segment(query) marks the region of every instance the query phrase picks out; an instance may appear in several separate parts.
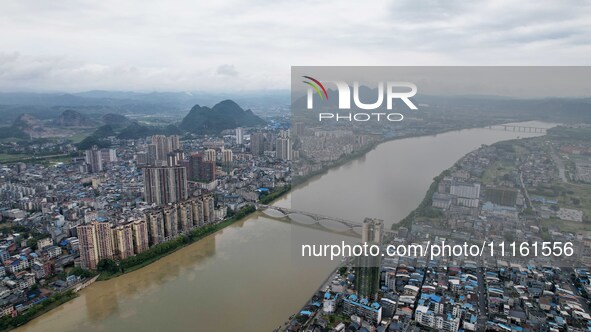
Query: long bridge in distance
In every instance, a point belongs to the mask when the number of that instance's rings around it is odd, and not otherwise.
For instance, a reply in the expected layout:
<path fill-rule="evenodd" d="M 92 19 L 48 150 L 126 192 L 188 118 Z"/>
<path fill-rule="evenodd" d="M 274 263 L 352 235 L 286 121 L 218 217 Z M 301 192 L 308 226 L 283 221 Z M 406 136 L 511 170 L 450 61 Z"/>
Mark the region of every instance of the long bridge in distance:
<path fill-rule="evenodd" d="M 530 133 L 539 133 L 544 134 L 547 132 L 547 128 L 537 127 L 533 126 L 511 125 L 506 125 L 502 124 L 500 125 L 493 125 L 486 127 L 489 129 L 505 131 L 517 132 Z"/>
<path fill-rule="evenodd" d="M 351 232 L 360 233 L 363 222 L 357 222 L 335 217 L 329 216 L 277 206 L 260 204 L 256 204 L 257 210 L 261 211 L 270 217 L 280 219 L 287 219 L 292 222 L 304 225 L 310 226 L 314 225 L 319 226 L 331 232 L 344 233 Z M 306 217 L 310 220 L 296 220 L 297 215 Z M 269 211 L 275 211 L 280 213 L 277 215 L 270 214 Z M 384 229 L 385 234 L 392 231 Z"/>

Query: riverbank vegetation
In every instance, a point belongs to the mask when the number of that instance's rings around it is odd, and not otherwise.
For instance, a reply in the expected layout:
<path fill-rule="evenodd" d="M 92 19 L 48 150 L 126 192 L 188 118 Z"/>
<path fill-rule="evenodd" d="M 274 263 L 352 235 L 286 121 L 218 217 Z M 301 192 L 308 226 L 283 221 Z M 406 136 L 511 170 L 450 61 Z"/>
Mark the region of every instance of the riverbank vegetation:
<path fill-rule="evenodd" d="M 437 191 L 440 181 L 445 177 L 450 175 L 450 170 L 445 170 L 439 175 L 435 177 L 427 192 L 425 196 L 417 208 L 408 215 L 398 223 L 392 224 L 392 229 L 397 229 L 401 227 L 405 227 L 410 230 L 414 221 L 418 218 L 437 218 L 442 217 L 442 212 L 439 210 L 432 207 L 432 198 L 433 194 Z"/>
<path fill-rule="evenodd" d="M 291 185 L 287 185 L 282 187 L 277 188 L 269 193 L 264 195 L 260 197 L 259 202 L 262 204 L 267 204 L 271 203 L 282 196 L 288 193 L 291 189 Z"/>
<path fill-rule="evenodd" d="M 39 303 L 34 305 L 24 312 L 15 317 L 4 317 L 0 319 L 0 331 L 8 331 L 22 325 L 39 316 L 47 312 L 76 297 L 76 293 L 71 290 L 63 293 L 56 293 Z"/>

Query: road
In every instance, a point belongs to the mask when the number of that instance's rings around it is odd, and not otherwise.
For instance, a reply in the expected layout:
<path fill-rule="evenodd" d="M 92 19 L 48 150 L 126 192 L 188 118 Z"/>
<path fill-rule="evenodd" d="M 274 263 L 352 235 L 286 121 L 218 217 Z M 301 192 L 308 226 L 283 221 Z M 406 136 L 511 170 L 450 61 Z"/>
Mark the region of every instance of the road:
<path fill-rule="evenodd" d="M 568 183 L 568 180 L 565 174 L 565 167 L 563 161 L 560 159 L 561 158 L 554 153 L 551 153 L 551 156 L 558 169 L 559 173 L 559 176 L 564 183 Z"/>
<path fill-rule="evenodd" d="M 478 330 L 482 331 L 486 330 L 486 323 L 488 319 L 488 302 L 486 294 L 485 279 L 484 277 L 485 269 L 484 267 L 479 270 L 477 274 L 478 280 L 478 308 L 479 306 L 478 315 L 478 327 L 477 325 Z"/>
<path fill-rule="evenodd" d="M 519 173 L 520 184 L 523 190 L 527 205 L 529 208 L 533 208 L 533 206 L 531 202 L 529 194 L 523 180 L 523 174 L 521 170 L 520 168 Z"/>

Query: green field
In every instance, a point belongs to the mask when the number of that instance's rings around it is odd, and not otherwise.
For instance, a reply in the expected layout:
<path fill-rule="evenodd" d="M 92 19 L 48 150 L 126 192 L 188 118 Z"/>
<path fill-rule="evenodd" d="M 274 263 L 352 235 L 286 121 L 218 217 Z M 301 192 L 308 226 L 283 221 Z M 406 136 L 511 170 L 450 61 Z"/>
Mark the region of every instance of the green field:
<path fill-rule="evenodd" d="M 492 185 L 500 183 L 503 179 L 503 175 L 509 175 L 516 170 L 515 164 L 515 160 L 502 159 L 496 161 L 488 167 L 484 172 L 481 179 L 482 183 L 486 185 Z M 526 142 L 518 141 L 509 141 L 507 142 L 500 142 L 495 145 L 502 150 L 511 151 L 514 156 L 521 158 L 525 158 L 530 151 L 522 144 L 527 144 Z"/>
<path fill-rule="evenodd" d="M 81 132 L 76 134 L 69 137 L 67 138 L 74 144 L 75 144 L 79 143 L 87 137 L 92 134 L 92 132 L 84 131 L 86 132 Z"/>
<path fill-rule="evenodd" d="M 72 157 L 68 155 L 57 155 L 41 156 L 31 157 L 30 155 L 20 154 L 0 154 L 0 163 L 30 162 L 34 161 L 38 163 L 49 163 L 68 162 Z"/>
<path fill-rule="evenodd" d="M 568 221 L 561 220 L 553 218 L 551 219 L 540 220 L 540 225 L 544 227 L 559 227 L 561 231 L 568 232 L 577 233 L 587 231 L 591 231 L 591 223 L 583 223 Z"/>
<path fill-rule="evenodd" d="M 9 163 L 21 161 L 22 160 L 27 158 L 24 155 L 20 154 L 0 154 L 0 163 Z"/>
<path fill-rule="evenodd" d="M 560 206 L 567 208 L 582 210 L 584 215 L 583 219 L 587 221 L 591 221 L 591 185 L 570 183 L 562 183 L 556 186 L 561 188 L 561 194 L 557 198 Z"/>
<path fill-rule="evenodd" d="M 482 183 L 486 185 L 487 184 L 496 184 L 503 180 L 503 176 L 507 174 L 511 174 L 515 168 L 514 163 L 506 160 L 496 161 L 485 170 L 482 176 Z"/>

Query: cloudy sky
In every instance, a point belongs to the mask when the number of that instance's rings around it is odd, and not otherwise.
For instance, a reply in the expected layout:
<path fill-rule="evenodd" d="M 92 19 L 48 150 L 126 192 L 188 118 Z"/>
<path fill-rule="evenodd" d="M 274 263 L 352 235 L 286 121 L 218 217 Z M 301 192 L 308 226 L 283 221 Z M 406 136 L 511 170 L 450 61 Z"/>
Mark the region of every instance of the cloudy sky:
<path fill-rule="evenodd" d="M 371 1 L 362 6 L 350 5 L 341 0 L 309 1 L 179 0 L 175 1 L 137 0 L 59 0 L 1 0 L 0 8 L 0 91 L 81 91 L 95 89 L 150 91 L 289 89 L 291 65 L 591 65 L 591 3 L 587 1 L 504 0 L 485 2 L 478 1 L 434 0 Z"/>

